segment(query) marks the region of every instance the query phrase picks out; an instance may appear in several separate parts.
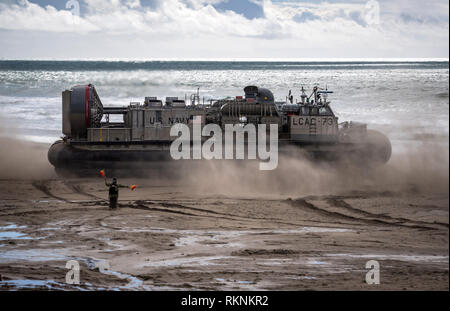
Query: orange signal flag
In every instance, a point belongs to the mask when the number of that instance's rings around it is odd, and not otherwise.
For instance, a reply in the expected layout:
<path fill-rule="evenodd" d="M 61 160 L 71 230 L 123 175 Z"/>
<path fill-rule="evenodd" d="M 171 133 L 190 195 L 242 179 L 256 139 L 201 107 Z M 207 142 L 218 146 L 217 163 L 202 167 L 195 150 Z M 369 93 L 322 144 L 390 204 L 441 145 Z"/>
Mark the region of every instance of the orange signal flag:
<path fill-rule="evenodd" d="M 130 185 L 130 189 L 133 191 L 138 187 L 136 185 L 132 185 L 131 187 Z"/>
<path fill-rule="evenodd" d="M 101 170 L 100 173 L 101 177 L 105 177 L 105 170 Z"/>

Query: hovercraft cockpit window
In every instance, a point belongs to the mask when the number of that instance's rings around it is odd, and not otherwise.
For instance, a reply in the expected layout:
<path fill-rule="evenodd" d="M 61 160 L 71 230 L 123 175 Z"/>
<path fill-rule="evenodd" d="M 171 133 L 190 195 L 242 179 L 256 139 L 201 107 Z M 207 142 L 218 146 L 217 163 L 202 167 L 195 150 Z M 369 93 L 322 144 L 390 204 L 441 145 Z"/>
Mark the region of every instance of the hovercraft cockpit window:
<path fill-rule="evenodd" d="M 309 111 L 310 111 L 309 107 L 305 106 L 304 105 L 301 109 L 301 114 L 304 115 L 309 115 Z"/>
<path fill-rule="evenodd" d="M 330 108 L 328 107 L 321 107 L 319 110 L 319 115 L 324 116 L 333 116 L 333 114 Z"/>

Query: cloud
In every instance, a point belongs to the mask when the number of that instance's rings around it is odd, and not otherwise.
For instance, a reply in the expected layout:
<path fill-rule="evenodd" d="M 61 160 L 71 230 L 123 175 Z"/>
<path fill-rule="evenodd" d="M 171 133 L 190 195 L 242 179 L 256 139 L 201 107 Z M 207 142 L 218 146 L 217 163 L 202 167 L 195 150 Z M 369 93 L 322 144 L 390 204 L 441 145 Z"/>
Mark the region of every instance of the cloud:
<path fill-rule="evenodd" d="M 248 19 L 263 18 L 264 16 L 264 11 L 262 6 L 258 3 L 253 2 L 248 0 L 224 0 L 212 6 L 216 9 L 221 12 L 228 11 L 232 11 L 238 14 L 242 14 L 244 16 Z"/>
<path fill-rule="evenodd" d="M 296 14 L 293 18 L 294 21 L 298 23 L 302 23 L 313 20 L 317 20 L 321 18 L 317 15 L 308 11 L 305 11 L 300 14 Z"/>
<path fill-rule="evenodd" d="M 406 13 L 401 13 L 400 16 L 401 20 L 406 23 L 427 24 L 438 24 L 442 22 L 447 22 L 448 24 L 448 15 L 447 18 L 446 18 L 442 16 L 430 16 L 414 15 Z"/>
<path fill-rule="evenodd" d="M 140 5 L 144 8 L 156 9 L 158 6 L 160 2 L 161 1 L 155 0 L 140 0 Z"/>
<path fill-rule="evenodd" d="M 38 5 L 42 7 L 51 6 L 59 10 L 67 8 L 66 7 L 66 3 L 69 1 L 53 0 L 29 0 L 30 3 L 33 3 Z M 18 2 L 17 0 L 16 2 Z"/>
<path fill-rule="evenodd" d="M 166 57 L 309 57 L 448 57 L 448 1 L 433 0 L 424 8 L 420 1 L 380 1 L 380 23 L 374 24 L 367 21 L 366 1 L 317 1 L 223 0 L 78 0 L 80 11 L 79 17 L 61 4 L 67 1 L 39 0 L 0 0 L 0 44 L 9 46 L 0 50 L 0 57 L 65 57 L 135 57 L 139 58 Z M 30 50 L 27 40 L 35 42 L 34 38 L 40 38 Z M 61 49 L 59 45 L 77 47 L 72 49 Z M 90 50 L 82 49 L 88 45 Z"/>
<path fill-rule="evenodd" d="M 367 22 L 361 11 L 352 11 L 349 13 L 349 17 L 358 24 L 364 27 L 367 26 Z"/>

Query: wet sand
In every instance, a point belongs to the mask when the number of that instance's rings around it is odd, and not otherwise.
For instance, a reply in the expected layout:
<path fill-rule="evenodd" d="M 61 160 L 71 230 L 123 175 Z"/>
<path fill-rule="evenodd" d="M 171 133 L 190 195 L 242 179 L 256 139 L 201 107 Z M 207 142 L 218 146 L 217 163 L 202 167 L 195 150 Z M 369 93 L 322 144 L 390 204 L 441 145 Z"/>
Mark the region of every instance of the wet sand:
<path fill-rule="evenodd" d="M 9 178 L 0 180 L 0 290 L 48 289 L 79 290 L 274 290 L 449 290 L 449 191 L 419 191 L 415 188 L 396 190 L 388 185 L 384 188 L 360 187 L 356 190 L 337 191 L 321 195 L 224 195 L 212 194 L 173 180 L 148 179 L 118 180 L 125 184 L 138 183 L 137 191 L 121 190 L 118 210 L 108 210 L 107 191 L 101 178 L 77 179 L 61 179 L 55 176 L 45 179 L 23 180 Z M 65 281 L 67 260 L 79 260 L 81 271 L 80 285 L 67 285 Z M 366 263 L 369 259 L 380 262 L 380 285 L 366 285 Z M 98 269 L 100 262 L 108 262 L 109 270 Z"/>

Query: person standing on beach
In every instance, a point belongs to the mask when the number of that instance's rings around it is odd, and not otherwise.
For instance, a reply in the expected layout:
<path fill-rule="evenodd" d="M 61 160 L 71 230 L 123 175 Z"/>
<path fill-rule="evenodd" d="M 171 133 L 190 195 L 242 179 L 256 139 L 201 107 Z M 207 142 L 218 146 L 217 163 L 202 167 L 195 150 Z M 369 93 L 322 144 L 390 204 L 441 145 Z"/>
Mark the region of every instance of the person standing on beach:
<path fill-rule="evenodd" d="M 119 192 L 119 188 L 130 188 L 132 192 L 133 191 L 138 187 L 136 185 L 128 186 L 121 185 L 117 183 L 117 179 L 115 178 L 112 179 L 112 183 L 108 183 L 107 180 L 105 170 L 101 170 L 100 172 L 100 176 L 104 178 L 106 187 L 109 187 L 109 201 L 110 209 L 116 209 L 117 207 Z"/>
<path fill-rule="evenodd" d="M 109 203 L 110 209 L 116 209 L 117 207 L 118 198 L 119 194 L 119 188 L 132 188 L 132 185 L 131 187 L 123 185 L 117 183 L 117 179 L 115 178 L 112 179 L 112 183 L 108 183 L 105 176 L 105 184 L 108 188 L 109 186 Z"/>

